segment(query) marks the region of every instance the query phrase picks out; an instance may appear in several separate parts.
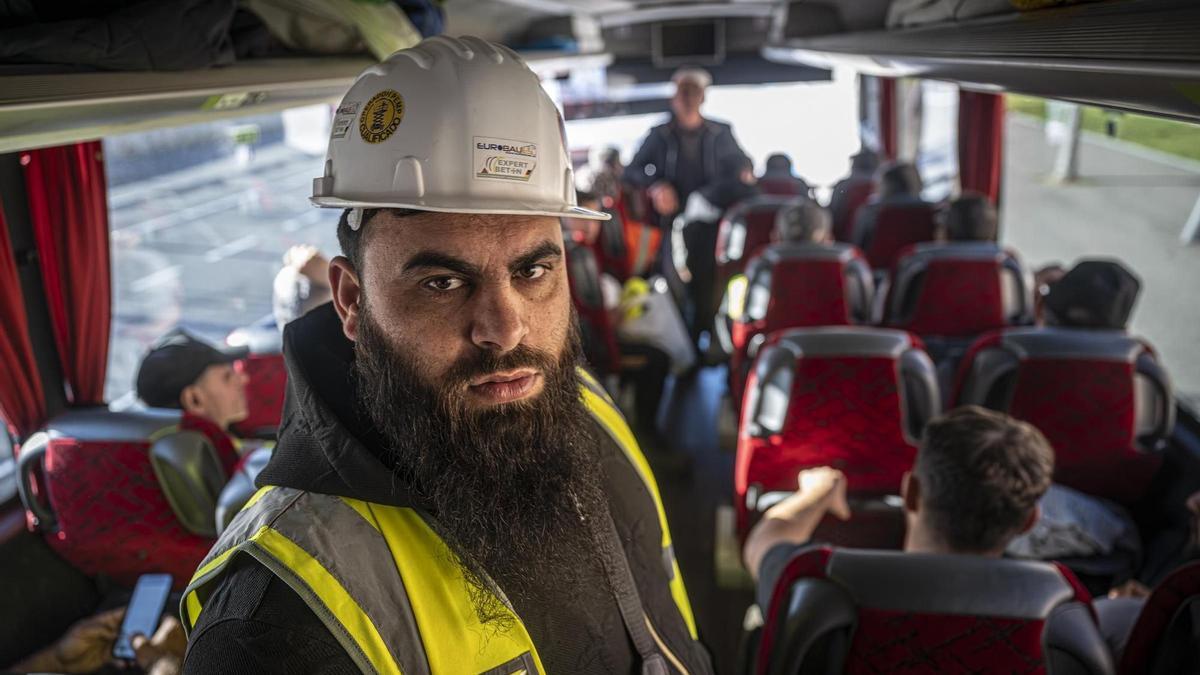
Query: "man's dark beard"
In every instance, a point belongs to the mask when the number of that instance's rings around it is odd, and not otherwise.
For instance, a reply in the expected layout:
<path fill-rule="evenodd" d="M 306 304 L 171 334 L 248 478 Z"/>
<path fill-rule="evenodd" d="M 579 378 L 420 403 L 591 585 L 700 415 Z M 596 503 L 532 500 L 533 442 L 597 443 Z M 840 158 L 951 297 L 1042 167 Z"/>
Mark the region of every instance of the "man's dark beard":
<path fill-rule="evenodd" d="M 506 616 L 486 581 L 490 577 L 517 606 L 551 586 L 556 594 L 576 588 L 588 571 L 595 569 L 592 541 L 582 517 L 594 514 L 602 503 L 601 476 L 587 411 L 580 400 L 575 369 L 581 348 L 577 330 L 573 330 L 560 359 L 522 345 L 502 356 L 480 350 L 471 358 L 455 364 L 435 388 L 424 384 L 410 358 L 392 348 L 368 312 L 364 310 L 354 351 L 358 401 L 386 442 L 385 459 L 391 459 L 398 475 L 432 514 L 435 526 L 454 554 L 469 584 L 480 619 L 486 622 Z M 544 377 L 544 389 L 536 398 L 477 409 L 468 406 L 466 384 L 479 376 L 522 368 L 535 368 Z"/>

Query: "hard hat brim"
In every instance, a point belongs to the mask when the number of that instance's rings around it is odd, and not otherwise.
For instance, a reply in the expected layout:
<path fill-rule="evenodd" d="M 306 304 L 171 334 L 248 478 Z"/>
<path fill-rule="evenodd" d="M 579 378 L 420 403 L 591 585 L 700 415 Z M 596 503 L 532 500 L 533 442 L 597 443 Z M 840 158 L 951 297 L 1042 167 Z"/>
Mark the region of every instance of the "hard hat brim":
<path fill-rule="evenodd" d="M 394 202 L 355 200 L 324 196 L 320 197 L 309 197 L 312 204 L 321 208 L 392 208 L 434 212 L 491 215 L 540 215 L 556 217 L 566 217 L 604 221 L 612 219 L 610 214 L 577 206 L 564 207 L 553 204 L 515 204 L 511 201 L 496 201 L 472 199 L 457 199 L 450 203 L 441 203 L 437 200 L 428 199 Z"/>

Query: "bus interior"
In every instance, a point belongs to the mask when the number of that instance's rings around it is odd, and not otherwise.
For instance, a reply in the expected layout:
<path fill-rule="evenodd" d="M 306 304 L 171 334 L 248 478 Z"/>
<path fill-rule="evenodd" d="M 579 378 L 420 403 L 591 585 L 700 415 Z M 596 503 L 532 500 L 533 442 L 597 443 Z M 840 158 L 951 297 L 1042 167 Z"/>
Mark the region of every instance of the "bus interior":
<path fill-rule="evenodd" d="M 120 24 L 123 2 L 75 16 L 0 8 L 0 125 L 0 411 L 7 433 L 0 434 L 0 670 L 51 644 L 85 615 L 123 603 L 139 574 L 169 570 L 181 588 L 238 506 L 220 498 L 240 479 L 243 500 L 276 432 L 288 385 L 271 290 L 287 249 L 302 244 L 333 258 L 338 213 L 309 205 L 310 181 L 320 174 L 339 99 L 360 71 L 430 34 L 476 35 L 516 49 L 560 108 L 579 187 L 614 217 L 589 236 L 575 231 L 567 265 L 590 366 L 631 418 L 655 470 L 701 635 L 718 673 L 804 672 L 815 628 L 796 594 L 792 614 L 754 618 L 754 586 L 742 563 L 740 544 L 761 513 L 794 490 L 798 469 L 834 464 L 849 477 L 852 519 L 822 522 L 816 538 L 842 550 L 896 550 L 905 535 L 897 490 L 929 418 L 970 403 L 1008 412 L 1037 426 L 1055 446 L 1057 483 L 1120 506 L 1137 525 L 1132 546 L 1049 560 L 1071 571 L 1087 598 L 1134 579 L 1151 592 L 1135 638 L 1112 672 L 1195 672 L 1200 666 L 1200 540 L 1189 496 L 1200 493 L 1200 306 L 1186 289 L 1200 287 L 1200 6 L 1192 0 L 829 0 L 682 2 L 651 0 L 447 0 L 409 3 L 329 3 L 389 8 L 386 19 L 319 15 L 302 38 L 262 18 L 271 46 L 242 50 L 236 30 L 252 3 L 190 2 L 218 14 L 204 44 L 162 12 L 146 10 L 142 23 Z M 703 115 L 726 122 L 754 163 L 757 193 L 720 213 L 710 277 L 689 279 L 669 253 L 678 233 L 656 218 L 644 189 L 618 181 L 605 196 L 595 189 L 609 165 L 630 163 L 647 131 L 669 115 L 673 72 L 686 65 L 711 74 Z M 214 444 L 232 442 L 139 401 L 133 387 L 139 360 L 157 338 L 176 326 L 246 352 L 236 367 L 245 378 L 250 416 L 234 428 L 252 460 L 234 470 L 155 450 L 163 435 L 187 430 Z M 1050 279 L 1087 260 L 1118 260 L 1141 281 L 1129 329 L 1100 331 L 1046 326 L 1042 298 Z M 646 364 L 603 301 L 608 280 L 671 300 L 686 321 L 701 322 L 690 292 L 714 305 L 650 401 L 638 400 Z M 870 246 L 855 249 L 854 216 L 878 187 L 869 173 L 845 184 L 852 157 L 865 153 L 915 166 L 921 178 L 920 208 L 879 209 Z M 774 247 L 776 213 L 797 200 L 850 209 L 833 215 L 838 255 L 812 256 Z M 981 195 L 998 210 L 998 245 L 967 250 L 934 243 L 947 203 L 965 193 Z M 988 577 L 946 573 L 925 589 L 933 595 L 1024 593 Z M 905 672 L 1018 672 L 1011 655 L 974 650 L 975 665 L 910 664 Z M 70 39 L 114 25 L 148 43 L 152 21 L 163 22 L 152 49 Z M 819 672 L 888 672 L 898 657 L 883 653 Z M 786 153 L 798 183 L 767 174 L 767 156 Z M 863 557 L 869 588 L 890 584 L 890 571 Z M 745 298 L 733 312 L 726 287 L 738 278 Z M 1037 655 L 1028 672 L 1048 672 Z"/>

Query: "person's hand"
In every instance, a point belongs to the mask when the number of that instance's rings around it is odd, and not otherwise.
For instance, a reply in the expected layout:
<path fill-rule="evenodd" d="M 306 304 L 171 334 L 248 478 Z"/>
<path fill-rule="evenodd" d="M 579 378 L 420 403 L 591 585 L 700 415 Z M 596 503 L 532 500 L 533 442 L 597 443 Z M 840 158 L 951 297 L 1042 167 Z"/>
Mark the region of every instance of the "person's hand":
<path fill-rule="evenodd" d="M 842 520 L 848 520 L 851 516 L 851 512 L 846 495 L 846 487 L 847 481 L 845 475 L 840 471 L 831 467 L 817 467 L 800 471 L 797 478 L 798 482 L 798 493 L 807 503 L 815 505 L 823 504 L 829 513 Z"/>
<path fill-rule="evenodd" d="M 671 215 L 675 213 L 679 210 L 679 204 L 678 195 L 674 188 L 670 183 L 660 182 L 651 186 L 648 190 L 648 194 L 655 211 L 661 215 Z"/>
<path fill-rule="evenodd" d="M 328 276 L 329 262 L 316 247 L 308 244 L 299 244 L 291 247 L 284 255 L 284 262 L 286 266 L 292 267 L 305 276 L 315 285 L 328 286 Z"/>
<path fill-rule="evenodd" d="M 125 609 L 118 608 L 80 620 L 70 627 L 65 635 L 52 645 L 12 667 L 17 672 L 87 673 L 103 667 L 112 661 L 111 651 L 118 636 Z"/>
<path fill-rule="evenodd" d="M 1135 579 L 1131 579 L 1113 588 L 1108 592 L 1107 597 L 1111 599 L 1124 598 L 1145 598 L 1150 595 L 1151 589 Z"/>
<path fill-rule="evenodd" d="M 137 664 L 149 675 L 174 675 L 179 672 L 187 644 L 186 637 L 179 621 L 173 616 L 165 616 L 152 638 L 139 634 L 134 636 L 131 640 Z"/>

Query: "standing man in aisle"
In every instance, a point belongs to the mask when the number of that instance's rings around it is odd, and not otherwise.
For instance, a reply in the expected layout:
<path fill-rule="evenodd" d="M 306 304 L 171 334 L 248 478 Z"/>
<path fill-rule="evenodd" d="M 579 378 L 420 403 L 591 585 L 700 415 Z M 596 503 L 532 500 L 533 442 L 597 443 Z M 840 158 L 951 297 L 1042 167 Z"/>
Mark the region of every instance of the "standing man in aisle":
<path fill-rule="evenodd" d="M 691 193 L 715 181 L 722 166 L 734 165 L 745 153 L 735 139 L 730 125 L 702 117 L 701 110 L 706 90 L 712 80 L 708 72 L 699 68 L 682 68 L 671 77 L 676 88 L 671 104 L 672 116 L 668 121 L 651 129 L 632 161 L 625 169 L 625 181 L 646 189 L 662 226 L 668 230 L 673 218 L 686 204 Z"/>

